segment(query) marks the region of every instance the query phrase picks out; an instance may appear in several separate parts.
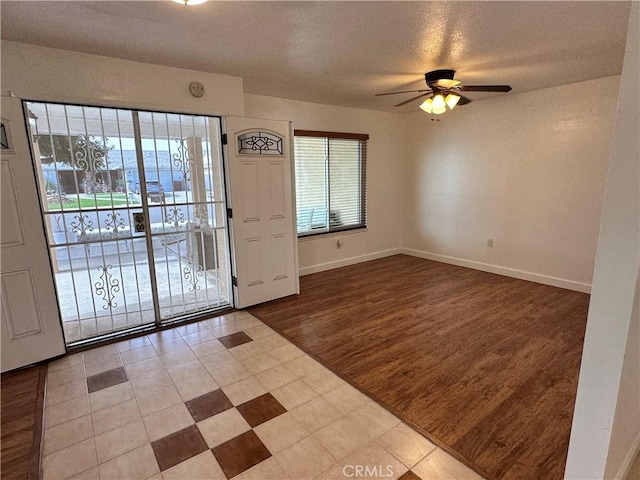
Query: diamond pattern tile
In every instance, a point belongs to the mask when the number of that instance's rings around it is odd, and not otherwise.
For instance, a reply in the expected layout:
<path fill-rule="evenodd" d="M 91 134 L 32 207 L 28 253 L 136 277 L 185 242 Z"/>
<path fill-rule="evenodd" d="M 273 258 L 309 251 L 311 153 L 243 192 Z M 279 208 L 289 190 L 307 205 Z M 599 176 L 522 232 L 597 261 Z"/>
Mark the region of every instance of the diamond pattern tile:
<path fill-rule="evenodd" d="M 242 331 L 234 333 L 225 336 L 219 337 L 218 339 L 227 349 L 231 348 L 253 341 L 252 338 Z"/>
<path fill-rule="evenodd" d="M 280 404 L 276 398 L 271 393 L 267 393 L 262 395 L 236 407 L 241 414 L 252 428 L 286 412 L 286 408 Z"/>
<path fill-rule="evenodd" d="M 251 430 L 212 449 L 214 455 L 228 479 L 229 479 L 241 473 L 272 456 L 270 452 L 254 432 Z"/>
<path fill-rule="evenodd" d="M 166 470 L 207 450 L 208 446 L 197 427 L 193 425 L 161 439 L 151 443 L 152 448 L 161 471 Z"/>
<path fill-rule="evenodd" d="M 410 470 L 406 472 L 397 479 L 399 480 L 422 480 L 420 477 Z"/>
<path fill-rule="evenodd" d="M 88 393 L 92 393 L 103 389 L 129 381 L 126 373 L 124 367 L 119 367 L 89 377 L 86 379 L 87 383 Z"/>
<path fill-rule="evenodd" d="M 198 422 L 218 414 L 233 407 L 233 405 L 221 389 L 219 389 L 186 402 L 185 402 L 188 409 L 196 422 Z"/>

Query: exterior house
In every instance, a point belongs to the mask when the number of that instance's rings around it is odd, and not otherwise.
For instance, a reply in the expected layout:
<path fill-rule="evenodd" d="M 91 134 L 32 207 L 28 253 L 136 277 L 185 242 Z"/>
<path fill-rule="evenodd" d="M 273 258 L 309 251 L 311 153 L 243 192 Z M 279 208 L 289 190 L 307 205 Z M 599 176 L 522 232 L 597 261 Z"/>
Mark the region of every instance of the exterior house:
<path fill-rule="evenodd" d="M 135 150 L 110 150 L 107 155 L 107 167 L 96 171 L 95 175 L 97 183 L 105 186 L 105 191 L 116 192 L 130 192 L 139 193 L 140 180 Z M 172 180 L 181 175 L 174 175 L 173 168 L 177 168 L 172 162 L 171 152 L 166 151 L 143 151 L 144 164 L 153 174 L 146 181 L 159 181 L 165 192 L 180 191 L 185 191 L 187 187 L 185 180 Z M 88 193 L 84 188 L 84 172 L 64 163 L 42 163 L 43 173 L 49 185 L 48 189 L 65 194 Z"/>

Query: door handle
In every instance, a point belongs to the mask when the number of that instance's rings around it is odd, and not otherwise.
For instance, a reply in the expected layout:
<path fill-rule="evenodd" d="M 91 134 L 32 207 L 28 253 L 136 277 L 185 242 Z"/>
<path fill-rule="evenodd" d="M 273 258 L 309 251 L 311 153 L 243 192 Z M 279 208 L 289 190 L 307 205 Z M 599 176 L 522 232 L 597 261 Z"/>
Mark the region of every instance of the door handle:
<path fill-rule="evenodd" d="M 134 224 L 134 228 L 135 232 L 140 233 L 142 233 L 146 231 L 145 220 L 145 214 L 142 212 L 135 212 L 131 215 L 133 216 Z"/>

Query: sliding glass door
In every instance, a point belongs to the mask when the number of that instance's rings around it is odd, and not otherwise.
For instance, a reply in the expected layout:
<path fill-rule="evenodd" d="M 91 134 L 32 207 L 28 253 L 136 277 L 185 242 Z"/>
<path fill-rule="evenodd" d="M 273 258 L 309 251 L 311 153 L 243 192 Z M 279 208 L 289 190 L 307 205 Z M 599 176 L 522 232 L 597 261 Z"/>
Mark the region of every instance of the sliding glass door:
<path fill-rule="evenodd" d="M 228 306 L 231 302 L 229 254 L 222 160 L 220 118 L 58 104 L 25 102 L 29 122 L 42 208 L 66 342 L 71 345 L 98 337 L 191 317 Z"/>

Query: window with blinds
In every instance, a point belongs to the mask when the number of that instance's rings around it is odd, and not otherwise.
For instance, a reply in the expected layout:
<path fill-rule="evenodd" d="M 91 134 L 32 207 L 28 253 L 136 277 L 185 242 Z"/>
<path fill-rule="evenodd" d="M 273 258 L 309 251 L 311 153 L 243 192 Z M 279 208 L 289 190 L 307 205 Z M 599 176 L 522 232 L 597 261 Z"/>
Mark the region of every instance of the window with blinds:
<path fill-rule="evenodd" d="M 294 139 L 296 187 L 297 227 L 298 235 L 303 236 L 366 227 L 366 146 L 369 135 L 296 130 Z"/>

